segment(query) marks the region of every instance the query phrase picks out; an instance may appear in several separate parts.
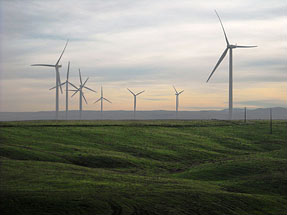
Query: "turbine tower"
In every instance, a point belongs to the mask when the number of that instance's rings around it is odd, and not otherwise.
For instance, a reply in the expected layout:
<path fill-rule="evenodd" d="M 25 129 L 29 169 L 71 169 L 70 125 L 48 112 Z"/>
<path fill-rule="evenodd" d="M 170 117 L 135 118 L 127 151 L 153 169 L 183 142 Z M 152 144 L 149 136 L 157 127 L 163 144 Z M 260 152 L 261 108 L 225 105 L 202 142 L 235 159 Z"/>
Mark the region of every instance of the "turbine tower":
<path fill-rule="evenodd" d="M 110 103 L 113 103 L 107 99 L 103 97 L 103 89 L 101 85 L 101 96 L 97 101 L 93 102 L 96 103 L 100 101 L 101 101 L 101 114 L 103 111 L 103 100 L 105 100 Z"/>
<path fill-rule="evenodd" d="M 178 115 L 179 98 L 179 95 L 185 91 L 183 90 L 179 92 L 178 92 L 174 86 L 173 87 L 175 91 L 176 99 L 176 119 Z"/>
<path fill-rule="evenodd" d="M 234 45 L 230 44 L 227 37 L 226 33 L 221 20 L 216 10 L 215 11 L 215 12 L 220 22 L 224 35 L 227 46 L 211 73 L 207 80 L 207 82 L 208 82 L 215 71 L 225 57 L 228 51 L 229 51 L 229 117 L 230 121 L 232 119 L 233 103 L 233 60 L 232 53 L 233 49 L 238 48 L 254 48 L 258 46 L 250 46 Z"/>
<path fill-rule="evenodd" d="M 82 112 L 82 98 L 84 98 L 86 104 L 88 104 L 86 99 L 84 95 L 83 88 L 84 88 L 91 91 L 96 93 L 96 91 L 95 91 L 90 88 L 85 86 L 85 85 L 87 82 L 89 78 L 90 77 L 88 77 L 83 84 L 80 70 L 79 68 L 79 72 L 80 84 L 78 89 L 76 86 L 77 90 L 73 90 L 71 91 L 75 91 L 73 95 L 72 96 L 72 97 L 79 92 L 79 108 L 80 118 L 81 120 Z"/>
<path fill-rule="evenodd" d="M 54 67 L 56 72 L 56 119 L 58 119 L 59 103 L 59 86 L 61 90 L 62 93 L 61 81 L 60 80 L 59 68 L 63 66 L 61 65 L 59 65 L 61 59 L 64 53 L 68 43 L 68 39 L 63 50 L 60 56 L 55 65 L 47 64 L 33 64 L 30 66 L 41 66 L 50 67 Z"/>
<path fill-rule="evenodd" d="M 62 83 L 61 83 L 60 87 L 61 86 L 65 84 L 66 88 L 66 119 L 68 119 L 68 102 L 69 102 L 68 98 L 69 84 L 75 88 L 76 89 L 78 89 L 75 85 L 70 82 L 69 81 L 69 76 L 70 62 L 68 62 L 67 77 L 66 81 Z M 56 86 L 50 89 L 51 90 L 55 88 L 56 88 Z"/>
<path fill-rule="evenodd" d="M 136 94 L 131 91 L 131 90 L 127 88 L 134 97 L 134 120 L 136 116 L 136 97 L 145 91 L 142 91 Z"/>

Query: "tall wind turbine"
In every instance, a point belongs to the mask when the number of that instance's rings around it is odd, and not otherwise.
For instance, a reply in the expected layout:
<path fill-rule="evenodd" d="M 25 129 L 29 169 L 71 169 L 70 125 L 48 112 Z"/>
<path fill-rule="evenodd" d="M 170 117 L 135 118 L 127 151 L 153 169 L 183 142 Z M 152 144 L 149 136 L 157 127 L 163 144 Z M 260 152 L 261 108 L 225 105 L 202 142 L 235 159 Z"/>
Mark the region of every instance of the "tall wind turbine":
<path fill-rule="evenodd" d="M 68 43 L 68 39 L 63 50 L 60 56 L 55 65 L 47 64 L 34 64 L 30 66 L 41 66 L 50 67 L 54 67 L 56 72 L 56 119 L 58 119 L 59 103 L 59 86 L 61 90 L 62 93 L 61 81 L 60 80 L 59 68 L 63 66 L 61 65 L 59 65 L 61 59 L 64 53 Z"/>
<path fill-rule="evenodd" d="M 136 116 L 136 97 L 145 91 L 142 91 L 136 94 L 131 91 L 131 90 L 127 88 L 134 97 L 134 120 Z"/>
<path fill-rule="evenodd" d="M 103 89 L 101 85 L 101 96 L 97 101 L 93 102 L 96 103 L 100 101 L 101 101 L 101 114 L 103 111 L 103 100 L 105 100 L 110 103 L 113 103 L 107 99 L 103 97 Z"/>
<path fill-rule="evenodd" d="M 179 95 L 185 91 L 183 90 L 179 92 L 178 92 L 174 86 L 173 87 L 175 91 L 176 99 L 176 119 L 178 115 L 179 98 Z"/>
<path fill-rule="evenodd" d="M 66 89 L 66 119 L 68 119 L 68 104 L 69 100 L 68 96 L 69 92 L 68 94 L 69 90 L 69 84 L 75 88 L 76 89 L 78 89 L 75 85 L 70 82 L 69 81 L 69 76 L 70 62 L 68 62 L 67 77 L 66 81 L 60 84 L 60 86 L 64 85 L 65 83 Z M 51 90 L 53 89 L 56 88 L 56 86 L 50 89 Z"/>
<path fill-rule="evenodd" d="M 207 83 L 217 68 L 225 57 L 228 51 L 229 51 L 229 117 L 230 121 L 232 119 L 233 101 L 233 63 L 232 50 L 236 48 L 253 48 L 258 46 L 250 46 L 234 45 L 230 44 L 227 37 L 226 33 L 221 20 L 216 10 L 215 11 L 215 12 L 220 22 L 224 35 L 227 46 L 223 53 L 219 59 L 213 70 L 207 80 Z"/>
<path fill-rule="evenodd" d="M 84 98 L 86 105 L 87 103 L 87 101 L 84 95 L 83 88 L 84 88 L 96 93 L 96 91 L 95 91 L 90 88 L 85 86 L 85 85 L 87 82 L 89 78 L 90 77 L 88 77 L 83 84 L 82 79 L 80 69 L 79 70 L 80 85 L 78 89 L 76 86 L 77 90 L 73 90 L 71 91 L 75 91 L 73 95 L 72 96 L 72 97 L 77 93 L 79 92 L 79 105 L 80 119 L 82 115 L 82 98 Z"/>

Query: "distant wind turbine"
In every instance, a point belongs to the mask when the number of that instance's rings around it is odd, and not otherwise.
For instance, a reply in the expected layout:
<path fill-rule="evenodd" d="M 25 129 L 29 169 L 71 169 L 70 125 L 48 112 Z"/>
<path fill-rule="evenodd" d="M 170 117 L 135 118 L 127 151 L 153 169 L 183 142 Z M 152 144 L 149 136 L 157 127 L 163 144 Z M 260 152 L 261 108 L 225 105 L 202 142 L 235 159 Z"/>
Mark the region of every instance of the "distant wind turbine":
<path fill-rule="evenodd" d="M 66 119 L 68 119 L 68 104 L 69 100 L 68 95 L 69 87 L 68 89 L 69 85 L 69 84 L 75 88 L 76 89 L 78 89 L 75 85 L 70 82 L 69 81 L 69 76 L 70 62 L 68 62 L 67 77 L 66 81 L 62 83 L 61 84 L 60 86 L 64 85 L 65 83 L 66 87 Z M 56 86 L 50 89 L 51 90 L 56 88 L 56 87 Z"/>
<path fill-rule="evenodd" d="M 136 116 L 136 97 L 142 93 L 146 91 L 142 91 L 136 94 L 131 91 L 131 90 L 127 88 L 134 97 L 134 120 Z"/>
<path fill-rule="evenodd" d="M 103 111 L 103 100 L 105 100 L 110 103 L 113 103 L 107 99 L 103 97 L 103 89 L 101 85 L 101 96 L 97 101 L 93 102 L 96 103 L 100 101 L 101 101 L 101 114 Z"/>
<path fill-rule="evenodd" d="M 62 90 L 60 78 L 59 68 L 63 66 L 61 65 L 59 65 L 61 59 L 64 53 L 67 46 L 69 40 L 68 39 L 63 50 L 60 56 L 55 65 L 47 64 L 33 64 L 30 66 L 41 66 L 50 67 L 54 67 L 56 72 L 56 119 L 58 119 L 59 103 L 59 86 L 61 90 L 62 93 Z"/>
<path fill-rule="evenodd" d="M 232 119 L 233 103 L 233 63 L 232 50 L 236 48 L 253 48 L 258 46 L 250 46 L 234 45 L 230 44 L 227 37 L 226 33 L 221 20 L 216 10 L 215 11 L 215 12 L 219 20 L 223 31 L 227 46 L 223 53 L 219 59 L 213 70 L 207 80 L 207 82 L 208 82 L 213 74 L 224 58 L 229 50 L 229 117 L 230 121 Z"/>
<path fill-rule="evenodd" d="M 83 84 L 80 70 L 79 68 L 79 72 L 80 84 L 78 89 L 76 86 L 77 90 L 72 90 L 70 91 L 75 91 L 73 95 L 72 96 L 72 97 L 79 92 L 79 105 L 80 119 L 82 115 L 82 98 L 84 98 L 86 104 L 88 104 L 86 99 L 84 95 L 83 88 L 84 88 L 91 91 L 96 93 L 96 91 L 95 91 L 90 88 L 85 86 L 85 85 L 87 82 L 89 78 L 90 77 L 88 77 Z"/>
<path fill-rule="evenodd" d="M 176 119 L 178 115 L 179 98 L 179 95 L 185 91 L 183 90 L 179 92 L 178 92 L 174 86 L 173 87 L 175 91 L 176 99 Z"/>

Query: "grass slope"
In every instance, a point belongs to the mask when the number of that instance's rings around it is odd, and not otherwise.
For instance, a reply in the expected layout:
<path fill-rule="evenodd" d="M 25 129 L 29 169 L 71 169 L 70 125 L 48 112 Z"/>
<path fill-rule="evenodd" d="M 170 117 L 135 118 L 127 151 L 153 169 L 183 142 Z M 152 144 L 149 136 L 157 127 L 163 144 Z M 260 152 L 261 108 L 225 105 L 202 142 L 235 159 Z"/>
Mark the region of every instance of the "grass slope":
<path fill-rule="evenodd" d="M 286 123 L 282 121 L 274 121 L 273 134 L 269 134 L 268 121 L 254 121 L 244 124 L 238 121 L 145 121 L 141 122 L 115 121 L 78 121 L 72 122 L 34 121 L 29 122 L 0 122 L 1 201 L 0 206 L 1 214 L 119 214 L 178 214 L 215 215 L 286 214 L 287 206 L 287 152 Z"/>

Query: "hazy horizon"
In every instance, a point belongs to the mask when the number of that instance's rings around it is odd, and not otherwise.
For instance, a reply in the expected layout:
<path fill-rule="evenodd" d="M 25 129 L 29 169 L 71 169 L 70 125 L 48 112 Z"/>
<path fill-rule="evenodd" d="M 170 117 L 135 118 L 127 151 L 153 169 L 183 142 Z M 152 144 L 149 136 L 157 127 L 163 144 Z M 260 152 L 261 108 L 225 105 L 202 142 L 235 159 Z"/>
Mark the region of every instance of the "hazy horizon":
<path fill-rule="evenodd" d="M 203 111 L 201 112 L 208 111 L 214 111 L 218 112 L 223 111 L 227 111 L 230 109 L 226 108 L 222 109 L 218 109 L 206 108 L 208 109 L 204 109 L 186 110 L 180 110 L 179 108 L 178 112 L 198 112 Z M 0 111 L 0 113 L 28 113 L 47 112 L 55 112 L 55 110 L 39 110 L 37 111 Z M 175 110 L 173 109 L 152 109 L 150 110 L 137 110 L 136 112 L 153 112 L 162 111 L 171 112 L 175 112 Z M 132 108 L 126 110 L 125 109 L 105 110 L 102 112 L 134 112 L 132 109 Z M 275 107 L 257 108 L 247 108 L 247 110 L 253 110 L 251 111 L 257 110 L 264 109 L 277 109 L 277 108 L 287 109 L 286 107 L 276 106 L 278 107 L 273 106 Z M 96 109 L 82 110 L 83 113 L 85 111 L 101 112 L 100 108 L 99 107 Z M 68 112 L 79 112 L 79 109 L 75 108 L 77 109 L 69 109 Z M 233 108 L 234 111 L 240 110 L 243 111 L 245 107 L 240 107 L 242 108 Z M 61 112 L 65 113 L 64 107 L 62 110 L 59 110 L 59 114 Z"/>

